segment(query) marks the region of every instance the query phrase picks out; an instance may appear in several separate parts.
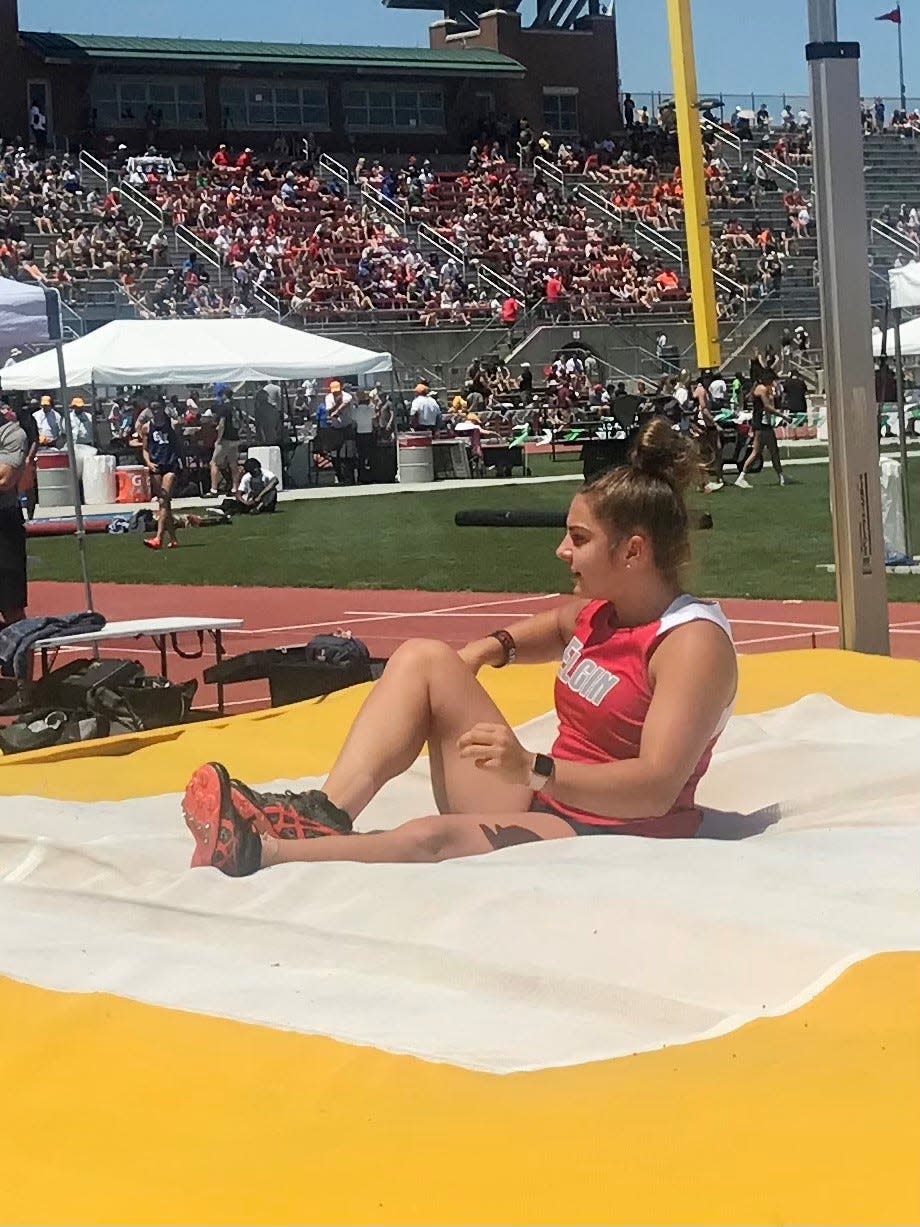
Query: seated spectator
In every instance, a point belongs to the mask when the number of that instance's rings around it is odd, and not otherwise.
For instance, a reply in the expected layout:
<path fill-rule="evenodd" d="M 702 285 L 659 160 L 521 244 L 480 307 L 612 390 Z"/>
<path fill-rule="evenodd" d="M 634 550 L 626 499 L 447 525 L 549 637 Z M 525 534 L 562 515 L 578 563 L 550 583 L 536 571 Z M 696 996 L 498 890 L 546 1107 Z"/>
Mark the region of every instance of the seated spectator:
<path fill-rule="evenodd" d="M 228 514 L 250 514 L 273 513 L 277 508 L 279 478 L 263 467 L 255 457 L 246 459 L 235 497 L 223 499 L 220 510 Z"/>

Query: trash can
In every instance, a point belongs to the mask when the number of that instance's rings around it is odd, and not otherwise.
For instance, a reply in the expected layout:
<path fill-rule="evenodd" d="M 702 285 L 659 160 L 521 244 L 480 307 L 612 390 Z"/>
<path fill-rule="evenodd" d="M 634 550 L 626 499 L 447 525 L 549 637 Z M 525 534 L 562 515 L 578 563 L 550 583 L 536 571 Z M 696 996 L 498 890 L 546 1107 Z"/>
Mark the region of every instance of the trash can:
<path fill-rule="evenodd" d="M 70 459 L 66 451 L 52 451 L 38 451 L 36 458 L 38 501 L 43 508 L 56 507 L 73 507 L 73 501 Z"/>
<path fill-rule="evenodd" d="M 89 505 L 102 505 L 115 503 L 117 498 L 116 459 L 113 455 L 96 454 L 88 457 L 84 461 L 83 484 L 85 502 Z"/>
<path fill-rule="evenodd" d="M 400 434 L 397 439 L 398 467 L 400 484 L 420 484 L 434 482 L 434 465 L 432 439 L 430 434 L 420 433 Z"/>

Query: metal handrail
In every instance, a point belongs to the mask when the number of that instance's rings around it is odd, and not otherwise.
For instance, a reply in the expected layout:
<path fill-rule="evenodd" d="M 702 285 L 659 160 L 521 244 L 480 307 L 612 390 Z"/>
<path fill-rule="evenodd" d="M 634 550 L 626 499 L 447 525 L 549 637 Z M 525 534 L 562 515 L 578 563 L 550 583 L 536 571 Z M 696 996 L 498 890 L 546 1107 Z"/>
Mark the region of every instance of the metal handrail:
<path fill-rule="evenodd" d="M 713 270 L 714 280 L 717 286 L 738 292 L 743 299 L 747 301 L 749 288 L 731 278 L 719 270 Z"/>
<path fill-rule="evenodd" d="M 482 263 L 476 263 L 476 270 L 477 280 L 485 283 L 493 289 L 498 291 L 506 297 L 516 297 L 516 288 L 512 282 Z"/>
<path fill-rule="evenodd" d="M 401 206 L 395 201 L 383 195 L 378 189 L 367 183 L 361 183 L 361 200 L 372 208 L 379 208 L 390 215 L 404 230 L 408 219 L 408 212 L 406 208 Z"/>
<path fill-rule="evenodd" d="M 654 228 L 641 221 L 636 221 L 634 228 L 636 238 L 641 239 L 658 248 L 672 259 L 677 261 L 682 273 L 684 266 L 683 250 L 680 245 L 670 239 L 665 238 Z"/>
<path fill-rule="evenodd" d="M 132 186 L 121 181 L 117 187 L 123 198 L 127 198 L 134 205 L 154 220 L 163 229 L 166 225 L 164 214 L 162 209 L 142 193 Z"/>
<path fill-rule="evenodd" d="M 218 249 L 197 234 L 184 224 L 174 226 L 174 234 L 177 241 L 190 248 L 220 270 L 224 267 L 224 261 Z"/>
<path fill-rule="evenodd" d="M 347 188 L 351 188 L 352 182 L 351 175 L 346 166 L 325 153 L 320 155 L 319 162 L 319 167 L 331 175 L 339 179 L 345 184 Z M 306 153 L 307 142 L 305 138 L 304 143 L 304 148 Z"/>
<path fill-rule="evenodd" d="M 174 228 L 174 234 L 177 241 L 195 252 L 217 268 L 221 282 L 226 263 L 218 249 L 184 225 L 179 225 Z M 281 318 L 281 297 L 253 284 L 251 288 L 254 297 L 277 318 Z"/>
<path fill-rule="evenodd" d="M 735 133 L 701 116 L 700 124 L 703 131 L 709 133 L 717 140 L 728 146 L 740 164 L 743 160 L 741 140 Z"/>
<path fill-rule="evenodd" d="M 594 189 L 582 184 L 577 184 L 574 190 L 574 194 L 577 199 L 585 200 L 589 204 L 617 222 L 621 228 L 627 221 L 622 210 Z"/>
<path fill-rule="evenodd" d="M 871 233 L 912 255 L 916 259 L 920 250 L 920 245 L 902 233 L 886 223 L 873 219 L 870 226 Z"/>
<path fill-rule="evenodd" d="M 104 180 L 108 189 L 112 173 L 104 163 L 93 155 L 85 151 L 81 151 L 79 157 L 80 165 Z"/>
<path fill-rule="evenodd" d="M 438 248 L 445 254 L 465 265 L 468 257 L 466 250 L 452 240 L 447 238 L 426 223 L 422 222 L 417 227 L 418 238 Z"/>
<path fill-rule="evenodd" d="M 784 178 L 797 189 L 800 187 L 799 174 L 790 166 L 762 150 L 757 150 L 754 155 L 754 161 L 762 164 L 778 178 Z"/>
<path fill-rule="evenodd" d="M 555 182 L 558 187 L 564 191 L 565 187 L 565 177 L 564 173 L 558 166 L 541 156 L 536 156 L 533 160 L 533 170 L 540 173 L 545 177 Z"/>

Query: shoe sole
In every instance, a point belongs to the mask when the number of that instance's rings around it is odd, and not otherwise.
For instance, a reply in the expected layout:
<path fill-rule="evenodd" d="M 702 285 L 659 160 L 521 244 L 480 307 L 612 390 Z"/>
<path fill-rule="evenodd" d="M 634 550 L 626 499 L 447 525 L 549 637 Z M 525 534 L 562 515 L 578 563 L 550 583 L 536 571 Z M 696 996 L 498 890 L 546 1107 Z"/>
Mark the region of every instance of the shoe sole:
<path fill-rule="evenodd" d="M 208 867 L 212 865 L 217 846 L 221 818 L 225 816 L 229 807 L 230 784 L 227 772 L 219 763 L 208 763 L 197 769 L 189 780 L 183 797 L 182 808 L 186 823 L 195 841 L 195 849 L 191 861 L 191 867 Z"/>

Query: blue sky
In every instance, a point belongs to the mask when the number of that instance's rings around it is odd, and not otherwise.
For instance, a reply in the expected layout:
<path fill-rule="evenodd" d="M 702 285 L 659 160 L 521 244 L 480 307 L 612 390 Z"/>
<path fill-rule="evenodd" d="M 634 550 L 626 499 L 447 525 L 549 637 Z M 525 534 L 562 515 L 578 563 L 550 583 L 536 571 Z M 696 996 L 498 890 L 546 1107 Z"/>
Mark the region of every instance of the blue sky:
<path fill-rule="evenodd" d="M 379 0 L 293 0 L 261 9 L 248 0 L 157 0 L 153 3 L 125 0 L 119 5 L 107 0 L 18 0 L 22 29 L 196 37 L 217 37 L 293 41 L 427 46 L 427 14 L 385 10 Z M 751 4 L 749 0 L 695 0 L 693 8 L 700 90 L 740 93 L 754 89 L 767 95 L 807 91 L 803 50 L 806 38 L 807 0 L 772 0 Z M 616 5 L 623 87 L 639 93 L 670 88 L 664 0 L 619 0 Z M 840 36 L 862 43 L 861 83 L 864 94 L 897 95 L 896 28 L 890 23 L 873 19 L 893 7 L 895 0 L 838 0 Z M 902 0 L 907 94 L 920 95 L 920 0 Z M 525 14 L 533 10 L 536 0 L 525 0 Z"/>

